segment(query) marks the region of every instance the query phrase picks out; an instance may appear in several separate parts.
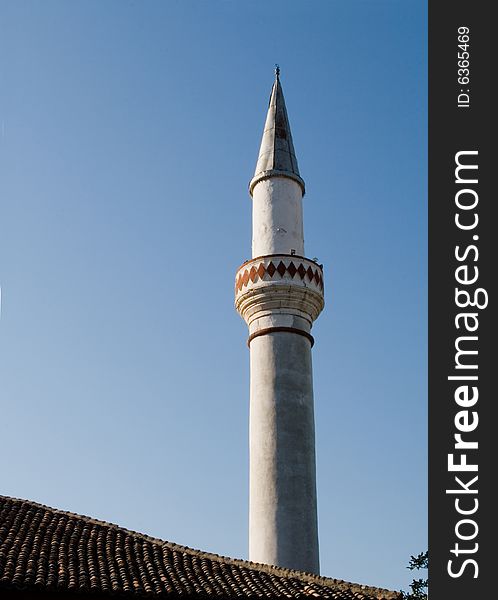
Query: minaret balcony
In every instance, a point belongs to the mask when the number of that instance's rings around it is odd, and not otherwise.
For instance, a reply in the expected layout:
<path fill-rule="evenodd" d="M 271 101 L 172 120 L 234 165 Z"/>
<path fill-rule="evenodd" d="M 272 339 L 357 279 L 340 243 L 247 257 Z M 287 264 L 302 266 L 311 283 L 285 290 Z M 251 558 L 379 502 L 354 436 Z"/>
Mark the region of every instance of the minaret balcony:
<path fill-rule="evenodd" d="M 297 255 L 277 254 L 271 254 L 254 258 L 242 264 L 237 271 L 235 279 L 235 307 L 249 326 L 254 319 L 259 319 L 266 314 L 290 314 L 301 317 L 311 324 L 317 318 L 324 306 L 323 266 L 309 259 Z"/>

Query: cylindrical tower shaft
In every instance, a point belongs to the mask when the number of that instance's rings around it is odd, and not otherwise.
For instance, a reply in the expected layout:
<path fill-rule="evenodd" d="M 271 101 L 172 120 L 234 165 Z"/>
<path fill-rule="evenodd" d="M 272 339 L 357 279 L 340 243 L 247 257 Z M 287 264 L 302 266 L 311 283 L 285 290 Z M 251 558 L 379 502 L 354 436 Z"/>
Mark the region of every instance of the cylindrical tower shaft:
<path fill-rule="evenodd" d="M 315 467 L 314 420 L 311 357 L 311 342 L 304 337 L 290 332 L 275 332 L 252 339 L 250 351 L 251 374 L 250 423 L 250 507 L 249 556 L 251 560 L 317 573 L 319 566 Z"/>
<path fill-rule="evenodd" d="M 304 257 L 302 202 L 304 183 L 300 177 L 278 72 L 272 92 L 255 174 L 249 187 L 253 202 L 253 258 L 240 267 L 236 276 L 236 308 L 248 324 L 250 355 L 250 481 L 249 557 L 252 561 L 317 573 L 319 568 L 316 485 L 314 415 L 311 353 L 313 339 L 310 333 L 312 324 L 323 308 L 323 273 L 321 265 Z"/>

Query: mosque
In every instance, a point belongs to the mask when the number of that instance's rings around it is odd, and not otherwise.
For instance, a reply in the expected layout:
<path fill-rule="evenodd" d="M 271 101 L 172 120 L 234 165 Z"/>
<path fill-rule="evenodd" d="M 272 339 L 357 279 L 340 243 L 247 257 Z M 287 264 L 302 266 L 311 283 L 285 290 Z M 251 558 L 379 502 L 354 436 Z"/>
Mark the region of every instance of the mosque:
<path fill-rule="evenodd" d="M 253 207 L 252 258 L 238 268 L 235 279 L 235 307 L 247 324 L 250 353 L 250 441 L 249 561 L 233 559 L 181 546 L 88 517 L 54 509 L 26 500 L 0 496 L 0 597 L 65 600 L 118 598 L 211 599 L 250 598 L 328 598 L 336 600 L 401 600 L 401 593 L 320 576 L 315 471 L 315 441 L 311 350 L 314 342 L 310 329 L 324 307 L 324 283 L 323 266 L 305 257 L 302 202 L 306 186 L 300 175 L 277 66 L 255 172 L 249 186 Z"/>

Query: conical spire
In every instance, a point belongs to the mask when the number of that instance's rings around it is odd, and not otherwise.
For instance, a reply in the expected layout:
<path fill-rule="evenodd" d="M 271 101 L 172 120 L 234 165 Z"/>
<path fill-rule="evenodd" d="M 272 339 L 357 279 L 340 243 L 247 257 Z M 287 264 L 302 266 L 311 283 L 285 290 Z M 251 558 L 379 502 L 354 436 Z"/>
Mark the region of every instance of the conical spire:
<path fill-rule="evenodd" d="M 301 187 L 304 195 L 305 187 L 304 182 L 300 176 L 295 152 L 281 84 L 279 78 L 280 70 L 278 65 L 275 70 L 275 81 L 272 88 L 267 116 L 263 134 L 257 163 L 254 176 L 249 185 L 249 191 L 252 196 L 254 186 L 261 180 L 274 176 L 281 176 L 288 177 L 296 181 Z"/>

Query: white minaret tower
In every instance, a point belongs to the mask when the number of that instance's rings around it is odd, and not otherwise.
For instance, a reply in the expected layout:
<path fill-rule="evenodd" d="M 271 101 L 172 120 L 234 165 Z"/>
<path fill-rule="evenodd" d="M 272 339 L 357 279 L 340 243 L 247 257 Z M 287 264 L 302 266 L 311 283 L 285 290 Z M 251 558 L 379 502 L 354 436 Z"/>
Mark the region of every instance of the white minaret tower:
<path fill-rule="evenodd" d="M 249 557 L 251 561 L 317 573 L 319 569 L 315 460 L 315 445 L 311 350 L 314 341 L 309 331 L 324 306 L 322 266 L 304 257 L 302 202 L 305 186 L 299 172 L 277 66 L 258 160 L 254 176 L 249 185 L 249 191 L 253 201 L 253 225 L 252 258 L 237 270 L 235 289 L 235 306 L 248 325 L 250 354 L 250 488 Z"/>

